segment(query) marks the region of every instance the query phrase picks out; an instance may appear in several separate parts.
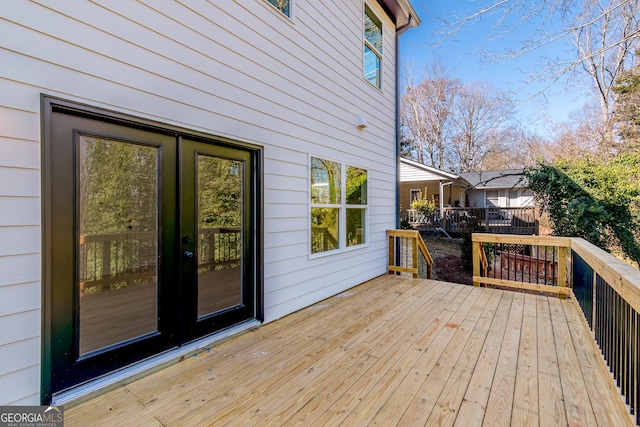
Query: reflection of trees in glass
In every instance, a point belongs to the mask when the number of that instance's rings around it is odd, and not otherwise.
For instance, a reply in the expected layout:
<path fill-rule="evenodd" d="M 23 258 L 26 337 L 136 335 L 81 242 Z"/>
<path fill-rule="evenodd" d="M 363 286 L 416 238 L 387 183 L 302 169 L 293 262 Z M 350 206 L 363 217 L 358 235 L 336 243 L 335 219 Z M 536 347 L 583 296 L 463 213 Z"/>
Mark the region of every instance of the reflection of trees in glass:
<path fill-rule="evenodd" d="M 367 192 L 367 170 L 345 165 L 345 182 L 342 181 L 342 165 L 339 163 L 312 157 L 311 162 L 311 229 L 311 254 L 340 248 L 340 227 L 346 229 L 342 234 L 342 239 L 346 238 L 347 247 L 364 243 L 365 239 Z M 346 197 L 342 198 L 343 190 Z"/>
<path fill-rule="evenodd" d="M 339 163 L 312 157 L 311 160 L 311 202 L 317 204 L 339 204 L 341 201 L 341 172 Z"/>
<path fill-rule="evenodd" d="M 119 141 L 81 135 L 78 147 L 79 213 L 78 224 L 81 242 L 80 261 L 80 281 L 85 282 L 113 278 L 120 275 L 137 271 L 151 271 L 151 276 L 155 275 L 157 230 L 157 148 Z M 109 286 L 115 288 L 131 284 L 131 280 L 123 279 L 123 281 L 109 280 Z"/>
<path fill-rule="evenodd" d="M 268 1 L 285 15 L 290 17 L 289 3 L 291 2 L 288 0 L 268 0 Z"/>
<path fill-rule="evenodd" d="M 313 157 L 311 159 L 311 203 L 317 206 L 311 208 L 311 221 L 312 233 L 311 252 L 315 253 L 339 248 L 339 230 L 338 226 L 339 216 L 339 208 L 329 207 L 322 207 L 316 205 L 340 205 L 342 196 L 341 187 L 341 167 L 339 163 Z"/>
<path fill-rule="evenodd" d="M 364 240 L 365 223 L 366 219 L 365 213 L 366 209 L 359 209 L 349 208 L 346 210 L 347 222 L 346 226 L 347 238 L 347 246 L 352 246 L 365 243 Z"/>
<path fill-rule="evenodd" d="M 209 227 L 241 227 L 242 201 L 242 185 L 243 163 L 216 157 L 198 155 L 198 197 L 199 201 L 198 224 L 200 228 Z"/>
<path fill-rule="evenodd" d="M 367 171 L 356 167 L 348 166 L 347 169 L 346 204 L 367 204 Z"/>
<path fill-rule="evenodd" d="M 382 55 L 382 25 L 380 21 L 369 8 L 365 5 L 364 28 L 364 76 L 368 81 L 377 87 L 380 87 L 380 63 Z"/>
<path fill-rule="evenodd" d="M 243 162 L 229 160 L 210 156 L 198 155 L 197 189 L 198 199 L 198 259 L 201 272 L 210 269 L 236 268 L 239 264 L 242 246 L 241 232 L 243 207 L 242 202 Z"/>
<path fill-rule="evenodd" d="M 80 234 L 91 234 L 120 233 L 136 231 L 155 231 L 157 223 L 157 148 L 110 140 L 81 136 L 79 161 L 80 169 Z"/>
<path fill-rule="evenodd" d="M 376 16 L 369 8 L 365 6 L 364 29 L 365 39 L 378 53 L 382 54 L 382 28 L 381 22 Z"/>
<path fill-rule="evenodd" d="M 349 205 L 367 205 L 367 170 L 349 166 L 347 167 L 346 190 L 346 203 Z M 366 224 L 366 210 L 362 208 L 348 208 L 346 211 L 346 220 L 347 246 L 352 246 L 364 243 L 364 232 Z"/>
<path fill-rule="evenodd" d="M 338 224 L 339 208 L 312 208 L 311 212 L 312 230 L 311 253 L 315 253 L 337 249 L 339 246 L 339 229 Z"/>

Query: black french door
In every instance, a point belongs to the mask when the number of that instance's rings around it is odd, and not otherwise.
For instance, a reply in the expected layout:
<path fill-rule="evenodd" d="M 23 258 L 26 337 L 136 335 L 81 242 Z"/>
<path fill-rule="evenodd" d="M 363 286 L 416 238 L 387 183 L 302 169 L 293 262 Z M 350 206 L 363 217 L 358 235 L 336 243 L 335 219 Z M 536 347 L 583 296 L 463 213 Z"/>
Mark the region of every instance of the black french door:
<path fill-rule="evenodd" d="M 251 238 L 252 209 L 251 190 L 247 185 L 252 181 L 251 162 L 251 152 L 213 145 L 200 141 L 182 139 L 180 144 L 181 170 L 181 254 L 181 280 L 186 290 L 183 304 L 184 328 L 183 332 L 187 340 L 198 338 L 214 330 L 222 329 L 253 317 L 255 312 L 255 287 L 251 279 L 253 266 L 246 263 L 252 258 L 245 255 L 252 245 Z"/>
<path fill-rule="evenodd" d="M 56 393 L 239 323 L 257 317 L 257 196 L 256 187 L 257 153 L 249 148 L 237 147 L 206 138 L 122 120 L 112 116 L 102 116 L 54 105 L 45 118 L 45 142 L 43 170 L 45 249 L 44 275 L 45 317 L 43 348 L 43 403 Z"/>

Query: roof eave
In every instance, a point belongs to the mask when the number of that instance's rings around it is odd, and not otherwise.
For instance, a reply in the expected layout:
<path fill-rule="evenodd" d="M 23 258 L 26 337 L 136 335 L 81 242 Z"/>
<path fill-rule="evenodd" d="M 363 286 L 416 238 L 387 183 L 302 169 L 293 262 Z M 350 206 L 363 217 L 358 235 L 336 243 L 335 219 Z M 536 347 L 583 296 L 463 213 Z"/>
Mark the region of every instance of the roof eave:
<path fill-rule="evenodd" d="M 396 26 L 396 31 L 408 25 L 415 27 L 419 26 L 421 21 L 417 13 L 409 0 L 377 0 L 394 21 Z"/>
<path fill-rule="evenodd" d="M 465 182 L 469 182 L 466 179 L 458 175 L 448 172 L 416 162 L 405 158 L 401 158 L 401 162 L 403 162 L 413 167 L 435 174 L 452 181 L 459 180 L 464 180 Z"/>

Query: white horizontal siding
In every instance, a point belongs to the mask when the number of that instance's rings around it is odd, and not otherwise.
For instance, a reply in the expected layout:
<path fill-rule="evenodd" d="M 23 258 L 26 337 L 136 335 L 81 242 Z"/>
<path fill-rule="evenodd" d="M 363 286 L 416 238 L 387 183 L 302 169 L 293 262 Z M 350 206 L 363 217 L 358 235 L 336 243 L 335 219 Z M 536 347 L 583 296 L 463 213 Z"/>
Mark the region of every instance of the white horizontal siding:
<path fill-rule="evenodd" d="M 40 96 L 27 85 L 5 79 L 0 79 L 0 91 L 3 95 L 0 99 L 0 404 L 39 404 L 40 340 L 41 323 L 40 306 L 41 291 L 40 274 L 40 121 L 39 108 Z M 2 64 L 5 69 L 13 64 Z"/>
<path fill-rule="evenodd" d="M 277 318 L 289 313 L 290 308 L 298 309 L 305 306 L 308 299 L 316 302 L 348 288 L 345 284 L 349 279 L 359 282 L 366 273 L 378 275 L 386 273 L 385 258 L 371 258 L 379 264 L 372 272 L 370 266 L 360 261 L 354 264 L 355 260 L 343 256 L 338 260 L 334 260 L 326 265 L 320 265 L 303 271 L 308 275 L 308 279 L 303 283 L 297 283 L 290 286 L 281 287 L 265 296 L 266 302 L 271 308 L 270 316 Z M 354 252 L 353 259 L 359 256 Z M 278 284 L 285 283 L 281 278 Z"/>
<path fill-rule="evenodd" d="M 40 168 L 40 145 L 38 141 L 31 141 L 19 140 L 0 136 L 0 167 L 12 167 L 38 169 Z"/>
<path fill-rule="evenodd" d="M 40 202 L 39 198 L 31 197 L 0 197 L 0 227 L 11 226 L 19 226 L 40 225 Z"/>
<path fill-rule="evenodd" d="M 0 197 L 5 196 L 38 197 L 40 193 L 40 171 L 36 169 L 12 168 L 4 167 L 0 166 Z"/>
<path fill-rule="evenodd" d="M 40 336 L 40 318 L 38 309 L 30 311 L 7 315 L 0 318 L 0 346 L 5 346 L 9 344 L 15 343 L 23 340 Z"/>
<path fill-rule="evenodd" d="M 300 244 L 305 244 L 308 240 L 308 235 L 306 229 L 301 231 L 285 231 L 277 233 L 270 233 L 267 238 L 268 242 L 265 242 L 265 251 L 268 251 L 270 248 L 277 247 Z"/>
<path fill-rule="evenodd" d="M 408 165 L 401 163 L 400 168 L 401 182 L 427 181 L 433 180 L 437 181 L 445 178 L 434 173 Z"/>
<path fill-rule="evenodd" d="M 39 404 L 39 395 L 34 393 L 39 393 L 40 385 L 40 367 L 38 365 L 11 372 L 5 375 L 0 376 L 0 402 L 4 402 L 3 404 L 18 404 L 18 402 L 26 403 L 30 405 L 35 405 Z M 30 350 L 36 352 L 39 356 L 39 346 Z"/>
<path fill-rule="evenodd" d="M 37 112 L 27 111 L 0 106 L 0 135 L 4 138 L 11 138 L 34 141 L 40 140 L 40 118 Z M 2 32 L 2 25 L 0 25 L 0 32 Z M 38 99 L 37 95 L 35 98 Z"/>
<path fill-rule="evenodd" d="M 40 365 L 40 352 L 33 349 L 39 349 L 40 343 L 39 337 L 35 337 L 12 343 L 12 345 L 0 346 L 0 351 L 3 356 L 3 362 L 0 366 L 0 382 L 3 375 L 4 376 L 13 372 Z"/>
<path fill-rule="evenodd" d="M 40 297 L 41 293 L 40 282 L 23 283 L 14 285 L 6 285 L 0 286 L 0 310 L 5 316 L 23 312 L 33 311 L 40 308 Z"/>
<path fill-rule="evenodd" d="M 385 230 L 395 223 L 395 134 L 394 43 L 393 25 L 374 1 L 370 5 L 383 21 L 383 91 L 372 87 L 362 76 L 362 0 L 295 1 L 293 19 L 284 18 L 264 0 L 225 0 L 165 2 L 142 0 L 135 2 L 38 0 L 30 2 L 0 2 L 0 34 L 11 34 L 0 46 L 0 195 L 0 328 L 0 360 L 0 364 L 17 353 L 30 352 L 23 362 L 0 369 L 0 404 L 38 400 L 39 368 L 32 355 L 39 354 L 41 266 L 40 101 L 43 93 L 263 146 L 264 178 L 265 313 L 267 322 L 384 272 L 386 252 Z M 365 248 L 309 259 L 309 199 L 308 160 L 310 155 L 333 159 L 369 170 L 369 241 Z M 364 114 L 369 126 L 362 131 L 352 124 L 355 113 Z"/>
<path fill-rule="evenodd" d="M 39 405 L 40 403 L 40 398 L 39 393 L 35 393 L 31 395 L 24 397 L 12 402 L 9 402 L 8 405 L 15 406 L 30 406 Z"/>
<path fill-rule="evenodd" d="M 0 227 L 0 257 L 5 256 L 40 253 L 40 247 L 41 231 L 39 226 L 19 226 L 15 227 Z"/>
<path fill-rule="evenodd" d="M 24 40 L 19 49 L 33 56 L 46 58 L 50 62 L 66 60 L 71 68 L 89 74 L 96 73 L 89 68 L 100 70 L 100 78 L 153 94 L 159 93 L 158 87 L 170 93 L 172 98 L 189 105 L 205 99 L 214 113 L 229 114 L 234 120 L 249 115 L 244 109 L 228 110 L 236 106 L 261 106 L 266 98 L 271 102 L 269 113 L 283 121 L 288 121 L 298 126 L 304 126 L 316 132 L 325 132 L 330 139 L 341 139 L 333 130 L 350 124 L 354 110 L 336 120 L 330 116 L 345 110 L 345 103 L 351 93 L 348 86 L 336 91 L 336 84 L 341 80 L 331 75 L 331 70 L 318 69 L 330 56 L 315 57 L 304 73 L 294 77 L 308 76 L 300 87 L 300 93 L 296 93 L 296 79 L 290 81 L 291 67 L 285 63 L 294 61 L 294 71 L 306 65 L 298 58 L 308 58 L 301 50 L 297 59 L 290 49 L 283 50 L 281 43 L 271 43 L 255 30 L 265 27 L 263 23 L 252 16 L 238 24 L 247 26 L 237 33 L 254 44 L 248 46 L 232 34 L 193 13 L 177 21 L 175 11 L 169 16 L 156 13 L 151 21 L 147 15 L 151 9 L 138 5 L 122 4 L 122 13 L 127 13 L 133 20 L 115 20 L 114 14 L 107 14 L 111 19 L 96 18 L 96 5 L 79 6 L 69 3 L 63 3 L 86 22 L 99 27 L 100 31 L 91 31 L 91 36 L 82 39 L 83 49 L 78 46 L 77 34 L 86 30 L 86 24 L 74 21 L 70 22 L 63 15 L 55 15 L 38 29 L 47 34 L 76 42 L 60 44 L 53 53 L 45 48 L 46 44 L 30 41 L 26 29 L 18 32 L 15 37 Z M 234 59 L 243 57 L 231 51 L 243 52 L 248 51 L 259 56 L 271 50 L 279 57 L 280 69 L 270 70 L 259 64 L 269 61 L 244 62 L 230 66 Z M 191 63 L 175 54 L 186 50 L 184 46 L 197 46 L 202 40 L 203 46 L 198 48 L 198 54 L 190 56 Z M 132 25 L 136 27 L 124 37 L 117 38 L 107 33 L 115 28 L 119 31 Z M 221 55 L 225 62 L 212 56 L 202 57 L 199 52 L 219 52 L 223 43 L 228 47 Z M 321 94 L 329 93 L 333 99 L 344 98 L 342 103 L 323 104 Z M 145 69 L 163 59 L 162 76 Z M 150 21 L 156 28 L 142 30 L 135 21 Z M 228 12 L 212 9 L 209 16 L 222 17 Z M 146 40 L 144 50 L 128 40 Z M 270 77 L 280 80 L 277 86 L 270 82 L 262 82 Z M 314 101 L 314 110 L 308 110 L 309 100 Z M 392 110 L 387 109 L 386 119 L 392 118 Z M 313 91 L 320 83 L 325 90 Z M 252 113 L 263 113 L 263 109 L 257 108 Z M 186 28 L 184 23 L 189 23 L 193 28 Z M 159 56 L 163 49 L 167 50 L 166 54 Z M 199 21 L 198 32 L 193 30 Z M 383 104 L 376 100 L 375 107 Z M 390 120 L 381 120 L 388 125 Z M 246 70 L 255 71 L 249 75 Z M 117 5 L 109 2 L 117 10 Z M 296 33 L 292 38 L 300 38 Z"/>

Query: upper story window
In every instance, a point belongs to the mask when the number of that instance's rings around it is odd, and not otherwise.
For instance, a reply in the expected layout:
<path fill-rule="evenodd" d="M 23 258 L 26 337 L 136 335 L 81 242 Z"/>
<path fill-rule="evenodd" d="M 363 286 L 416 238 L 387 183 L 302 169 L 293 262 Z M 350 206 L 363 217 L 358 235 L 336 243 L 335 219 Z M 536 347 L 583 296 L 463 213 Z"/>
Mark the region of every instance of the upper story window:
<path fill-rule="evenodd" d="M 365 79 L 378 88 L 381 88 L 381 73 L 382 51 L 382 23 L 365 3 L 364 28 L 364 75 Z"/>
<path fill-rule="evenodd" d="M 288 17 L 292 17 L 290 15 L 290 0 L 269 0 L 267 1 L 279 10 L 285 15 Z"/>

